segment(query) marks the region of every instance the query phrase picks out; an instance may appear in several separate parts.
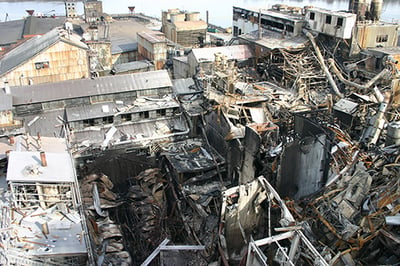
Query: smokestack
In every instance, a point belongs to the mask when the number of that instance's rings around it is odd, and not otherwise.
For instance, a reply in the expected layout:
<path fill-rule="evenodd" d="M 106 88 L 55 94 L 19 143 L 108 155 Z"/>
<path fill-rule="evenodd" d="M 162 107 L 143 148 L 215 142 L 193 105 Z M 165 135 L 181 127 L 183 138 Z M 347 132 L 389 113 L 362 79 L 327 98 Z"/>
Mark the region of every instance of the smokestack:
<path fill-rule="evenodd" d="M 383 0 L 372 0 L 371 5 L 370 11 L 371 15 L 371 19 L 374 21 L 380 21 L 381 14 L 382 12 Z"/>
<path fill-rule="evenodd" d="M 41 165 L 44 167 L 48 166 L 47 165 L 46 155 L 44 151 L 41 151 L 40 153 Z"/>
<path fill-rule="evenodd" d="M 371 0 L 350 0 L 349 5 L 349 11 L 355 14 L 357 14 L 357 20 L 359 21 L 363 21 L 367 20 L 370 13 Z"/>
<path fill-rule="evenodd" d="M 207 27 L 208 29 L 209 21 L 209 12 L 207 9 L 206 14 L 206 19 Z"/>
<path fill-rule="evenodd" d="M 259 14 L 258 29 L 258 39 L 261 40 L 262 38 L 262 33 L 261 18 L 261 9 L 259 9 Z"/>

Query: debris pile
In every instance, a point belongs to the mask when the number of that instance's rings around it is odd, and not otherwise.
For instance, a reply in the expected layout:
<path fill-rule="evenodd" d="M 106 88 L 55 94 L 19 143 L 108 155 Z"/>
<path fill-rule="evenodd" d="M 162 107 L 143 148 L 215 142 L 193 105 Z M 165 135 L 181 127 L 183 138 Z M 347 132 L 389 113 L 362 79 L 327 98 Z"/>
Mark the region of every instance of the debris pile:
<path fill-rule="evenodd" d="M 111 180 L 105 175 L 90 174 L 84 177 L 81 182 L 82 203 L 86 212 L 91 241 L 96 246 L 95 250 L 95 254 L 97 254 L 97 265 L 131 265 L 132 259 L 130 253 L 126 251 L 124 243 L 123 236 L 120 225 L 113 220 L 110 213 L 121 204 L 119 201 L 119 197 L 116 193 L 112 192 L 114 186 Z"/>
<path fill-rule="evenodd" d="M 117 210 L 117 218 L 122 227 L 124 234 L 127 238 L 129 251 L 133 254 L 134 259 L 134 263 L 142 263 L 155 247 L 156 248 L 167 235 L 166 231 L 169 226 L 166 226 L 167 211 L 166 207 L 165 192 L 166 183 L 159 169 L 154 168 L 143 171 L 138 175 L 127 180 L 127 184 L 128 189 L 127 193 L 123 196 L 124 202 Z"/>

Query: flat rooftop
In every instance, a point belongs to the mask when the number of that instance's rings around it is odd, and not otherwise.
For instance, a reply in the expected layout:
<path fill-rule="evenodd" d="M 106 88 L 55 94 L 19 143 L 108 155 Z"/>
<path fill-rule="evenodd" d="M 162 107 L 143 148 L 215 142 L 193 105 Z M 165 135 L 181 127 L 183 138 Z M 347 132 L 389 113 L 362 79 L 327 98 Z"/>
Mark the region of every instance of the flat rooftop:
<path fill-rule="evenodd" d="M 74 170 L 69 153 L 53 153 L 47 152 L 45 153 L 47 162 L 47 166 L 43 167 L 41 164 L 40 152 L 36 151 L 24 151 L 26 152 L 10 151 L 9 157 L 7 175 L 7 181 L 16 182 L 27 182 L 32 183 L 36 182 L 51 183 L 70 183 L 74 182 Z"/>

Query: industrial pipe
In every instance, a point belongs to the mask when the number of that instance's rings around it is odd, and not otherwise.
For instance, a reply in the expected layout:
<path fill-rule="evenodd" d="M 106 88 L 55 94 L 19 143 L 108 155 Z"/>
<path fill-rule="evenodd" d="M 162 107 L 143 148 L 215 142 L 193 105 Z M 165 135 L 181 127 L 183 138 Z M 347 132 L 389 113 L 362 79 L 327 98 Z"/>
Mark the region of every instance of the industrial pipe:
<path fill-rule="evenodd" d="M 356 83 L 345 79 L 342 74 L 337 67 L 336 68 L 335 61 L 332 59 L 328 59 L 329 65 L 332 70 L 342 82 L 349 86 L 350 86 L 354 87 L 358 89 L 365 90 L 372 86 L 373 84 L 386 75 L 390 74 L 389 70 L 385 68 L 378 74 L 366 83 L 367 84 L 361 85 Z M 376 94 L 378 100 L 382 97 L 378 95 L 377 95 Z"/>
<path fill-rule="evenodd" d="M 322 68 L 325 73 L 330 84 L 336 95 L 337 95 L 341 98 L 343 98 L 344 97 L 342 93 L 339 90 L 328 68 L 325 64 L 324 59 L 319 48 L 316 43 L 314 37 L 310 32 L 306 32 L 306 35 L 310 40 L 313 46 L 317 56 L 317 58 Z"/>

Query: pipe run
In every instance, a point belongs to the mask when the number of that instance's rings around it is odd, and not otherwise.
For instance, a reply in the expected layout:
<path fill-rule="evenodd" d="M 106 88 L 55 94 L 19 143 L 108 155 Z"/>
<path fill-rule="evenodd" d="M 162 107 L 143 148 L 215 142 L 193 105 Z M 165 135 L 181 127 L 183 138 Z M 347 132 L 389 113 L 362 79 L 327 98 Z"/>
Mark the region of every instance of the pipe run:
<path fill-rule="evenodd" d="M 356 83 L 345 79 L 342 74 L 337 67 L 336 68 L 335 61 L 332 59 L 328 59 L 329 65 L 332 70 L 337 76 L 339 80 L 346 84 L 346 85 L 354 87 L 358 89 L 365 90 L 369 88 L 380 79 L 389 74 L 391 74 L 389 70 L 385 68 L 378 74 L 366 83 L 367 84 L 361 85 Z M 377 98 L 379 99 L 382 97 L 377 95 Z"/>
<path fill-rule="evenodd" d="M 339 90 L 329 70 L 324 61 L 324 59 L 319 48 L 316 43 L 315 40 L 314 36 L 309 32 L 306 32 L 306 35 L 310 40 L 313 46 L 317 56 L 317 58 L 332 88 L 336 95 L 342 98 L 344 97 L 342 93 Z"/>

